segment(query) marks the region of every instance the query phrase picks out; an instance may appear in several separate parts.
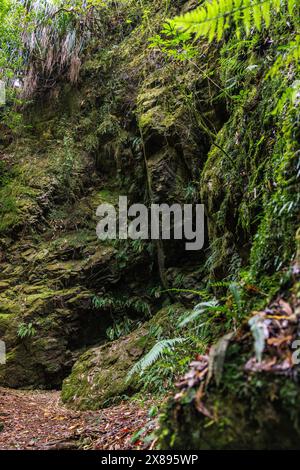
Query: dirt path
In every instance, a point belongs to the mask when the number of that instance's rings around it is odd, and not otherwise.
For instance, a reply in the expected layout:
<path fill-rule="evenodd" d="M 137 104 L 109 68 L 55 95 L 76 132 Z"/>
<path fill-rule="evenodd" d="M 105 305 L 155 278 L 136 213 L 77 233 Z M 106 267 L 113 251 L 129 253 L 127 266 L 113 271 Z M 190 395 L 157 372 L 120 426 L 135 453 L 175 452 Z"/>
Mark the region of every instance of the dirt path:
<path fill-rule="evenodd" d="M 155 425 L 148 417 L 148 410 L 152 403 L 147 403 L 143 406 L 134 402 L 126 402 L 108 409 L 95 412 L 78 412 L 67 409 L 60 402 L 60 392 L 19 391 L 0 388 L 0 450 L 13 450 L 30 449 L 34 450 L 69 449 L 133 449 L 146 448 L 142 438 L 152 432 Z M 133 442 L 132 438 L 141 428 L 145 428 L 141 438 Z"/>

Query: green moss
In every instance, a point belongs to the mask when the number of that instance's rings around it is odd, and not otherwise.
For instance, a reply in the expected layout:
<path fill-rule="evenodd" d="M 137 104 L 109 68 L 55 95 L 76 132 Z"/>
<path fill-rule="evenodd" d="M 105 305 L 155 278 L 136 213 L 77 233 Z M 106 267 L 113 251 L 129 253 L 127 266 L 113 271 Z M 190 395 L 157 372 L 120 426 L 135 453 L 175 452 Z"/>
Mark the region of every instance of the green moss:
<path fill-rule="evenodd" d="M 75 365 L 70 376 L 64 382 L 62 392 L 62 400 L 72 406 L 81 409 L 98 409 L 104 406 L 113 398 L 130 393 L 134 390 L 134 383 L 127 383 L 127 374 L 130 368 L 134 363 L 143 353 L 144 349 L 140 345 L 140 340 L 139 336 L 146 333 L 144 329 L 141 329 L 124 339 L 123 338 L 115 342 L 90 351 L 84 354 Z M 123 350 L 120 356 L 120 350 Z"/>
<path fill-rule="evenodd" d="M 13 326 L 15 317 L 13 315 L 1 314 L 0 315 L 0 339 L 4 337 L 8 330 Z"/>
<path fill-rule="evenodd" d="M 263 374 L 254 374 L 247 377 L 244 371 L 245 351 L 235 343 L 228 352 L 222 382 L 220 388 L 211 383 L 206 392 L 203 404 L 212 416 L 207 417 L 197 411 L 195 405 L 195 396 L 196 390 L 191 389 L 178 401 L 170 401 L 161 417 L 161 426 L 159 432 L 159 449 L 231 450 L 246 449 L 297 449 L 298 445 L 300 432 L 299 425 L 300 412 L 299 385 L 291 380 L 281 377 L 267 376 Z"/>
<path fill-rule="evenodd" d="M 166 307 L 159 311 L 151 320 L 128 335 L 119 339 L 118 340 L 90 350 L 82 355 L 73 367 L 71 375 L 64 381 L 62 391 L 62 398 L 64 402 L 73 407 L 83 409 L 98 409 L 106 406 L 113 400 L 120 396 L 127 395 L 131 395 L 136 392 L 141 388 L 142 384 L 134 379 L 127 380 L 129 371 L 133 366 L 145 353 L 149 351 L 156 341 L 153 331 L 160 328 L 166 336 L 170 335 L 173 327 L 172 321 L 175 315 L 179 316 L 182 311 L 182 306 L 175 304 L 173 309 Z"/>

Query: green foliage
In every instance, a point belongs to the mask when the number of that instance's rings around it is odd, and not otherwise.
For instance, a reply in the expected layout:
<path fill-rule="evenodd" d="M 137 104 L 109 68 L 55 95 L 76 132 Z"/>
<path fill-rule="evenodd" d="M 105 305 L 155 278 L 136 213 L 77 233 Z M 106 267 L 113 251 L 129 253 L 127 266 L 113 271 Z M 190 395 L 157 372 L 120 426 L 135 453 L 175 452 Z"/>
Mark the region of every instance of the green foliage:
<path fill-rule="evenodd" d="M 149 40 L 149 49 L 158 49 L 167 56 L 174 60 L 179 61 L 184 61 L 193 59 L 198 53 L 198 48 L 191 43 L 191 33 L 187 32 L 179 32 L 178 29 L 174 28 L 172 24 L 166 23 L 161 33 L 154 36 Z"/>
<path fill-rule="evenodd" d="M 92 302 L 93 307 L 98 310 L 103 309 L 107 309 L 113 311 L 117 313 L 120 312 L 121 314 L 125 310 L 131 310 L 145 317 L 150 315 L 151 311 L 150 305 L 146 302 L 139 298 L 118 297 L 116 296 L 109 295 L 101 297 L 97 296 L 93 297 Z"/>
<path fill-rule="evenodd" d="M 198 37 L 202 36 L 211 41 L 215 39 L 220 40 L 222 39 L 226 30 L 234 23 L 236 34 L 240 37 L 242 28 L 248 36 L 254 26 L 260 32 L 264 26 L 269 29 L 274 14 L 285 13 L 292 19 L 299 11 L 299 6 L 297 0 L 253 0 L 214 0 L 207 1 L 201 6 L 181 16 L 174 18 L 169 24 L 180 31 L 193 33 Z"/>
<path fill-rule="evenodd" d="M 10 178 L 11 177 L 10 172 L 7 166 L 4 162 L 0 160 L 0 187 L 3 186 L 9 182 Z"/>
<path fill-rule="evenodd" d="M 207 290 L 171 289 L 167 292 L 186 293 L 191 293 L 205 299 L 192 309 L 184 311 L 174 325 L 170 335 L 181 335 L 172 339 L 161 338 L 162 333 L 159 328 L 153 328 L 149 333 L 149 339 L 154 338 L 156 342 L 152 350 L 137 363 L 130 372 L 129 379 L 138 374 L 137 380 L 142 384 L 143 390 L 163 395 L 164 391 L 173 387 L 175 379 L 186 371 L 187 367 L 195 355 L 195 351 L 204 352 L 210 344 L 238 326 L 247 314 L 245 299 L 245 293 L 240 283 L 232 282 L 211 283 Z M 219 290 L 218 300 L 211 298 L 211 289 Z"/>
<path fill-rule="evenodd" d="M 21 87 L 22 97 L 31 98 L 38 88 L 48 89 L 51 81 L 50 88 L 63 76 L 73 83 L 77 82 L 81 65 L 81 54 L 89 40 L 91 31 L 95 25 L 94 18 L 94 7 L 100 8 L 107 7 L 106 2 L 98 1 L 88 1 L 83 3 L 79 0 L 70 0 L 66 1 L 58 0 L 49 1 L 41 0 L 25 2 L 17 0 L 1 0 L 0 9 L 0 79 L 4 78 L 10 87 L 18 77 Z M 11 91 L 16 92 L 12 86 Z"/>
<path fill-rule="evenodd" d="M 19 78 L 24 62 L 21 52 L 22 46 L 22 28 L 25 9 L 21 2 L 12 0 L 1 0 L 0 5 L 0 80 L 4 82 L 6 87 L 6 104 L 0 107 L 0 120 L 5 123 L 8 127 L 14 131 L 18 131 L 22 123 L 21 113 L 15 108 L 23 103 L 15 86 L 15 80 Z"/>
<path fill-rule="evenodd" d="M 14 76 L 14 71 L 23 63 L 19 53 L 21 45 L 22 19 L 25 10 L 21 2 L 16 2 L 13 0 L 1 0 L 0 5 L 0 78 L 12 79 Z"/>
<path fill-rule="evenodd" d="M 70 133 L 66 132 L 63 141 L 63 157 L 61 162 L 60 169 L 58 176 L 60 182 L 63 186 L 70 187 L 72 180 L 73 171 L 74 171 L 76 163 L 76 154 L 74 150 L 74 141 Z M 60 159 L 61 155 L 59 154 L 57 158 Z"/>
<path fill-rule="evenodd" d="M 206 296 L 207 295 L 207 291 L 203 290 L 185 289 L 177 288 L 172 288 L 165 291 L 160 292 L 162 293 L 173 292 L 173 293 L 184 294 L 184 293 L 191 294 L 202 297 L 202 298 Z"/>
<path fill-rule="evenodd" d="M 157 342 L 150 352 L 145 355 L 141 360 L 136 363 L 130 371 L 128 375 L 128 379 L 131 379 L 134 375 L 139 374 L 141 375 L 156 362 L 160 359 L 165 355 L 169 354 L 178 344 L 182 344 L 185 340 L 184 338 L 176 338 L 172 339 L 165 339 Z"/>
<path fill-rule="evenodd" d="M 178 324 L 178 329 L 185 329 L 187 338 L 195 336 L 200 340 L 205 342 L 215 338 L 226 332 L 236 328 L 247 314 L 245 299 L 245 295 L 240 285 L 233 282 L 229 283 L 221 282 L 223 283 L 210 284 L 210 288 L 215 287 L 225 289 L 226 294 L 222 296 L 219 291 L 218 300 L 214 299 L 207 301 L 200 302 L 191 310 L 182 315 Z"/>
<path fill-rule="evenodd" d="M 132 331 L 139 326 L 139 322 L 137 323 L 138 322 L 132 320 L 126 316 L 125 318 L 119 321 L 115 321 L 113 325 L 106 330 L 106 334 L 107 338 L 111 341 L 114 341 L 122 337 L 127 335 Z"/>
<path fill-rule="evenodd" d="M 18 329 L 17 334 L 20 339 L 31 338 L 35 336 L 37 332 L 32 323 L 27 323 L 29 324 L 23 323 L 19 325 Z"/>
<path fill-rule="evenodd" d="M 220 311 L 220 307 L 217 301 L 213 300 L 209 302 L 203 302 L 195 306 L 192 312 L 188 313 L 180 322 L 178 326 L 181 328 L 185 327 L 188 324 L 194 322 L 205 312 L 218 312 Z"/>

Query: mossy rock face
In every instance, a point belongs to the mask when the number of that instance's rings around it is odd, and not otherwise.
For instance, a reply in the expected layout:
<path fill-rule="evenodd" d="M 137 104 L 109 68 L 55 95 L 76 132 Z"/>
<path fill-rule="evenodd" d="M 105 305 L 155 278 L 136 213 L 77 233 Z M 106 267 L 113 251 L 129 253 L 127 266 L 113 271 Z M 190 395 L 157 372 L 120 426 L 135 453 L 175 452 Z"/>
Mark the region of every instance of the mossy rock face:
<path fill-rule="evenodd" d="M 66 348 L 66 339 L 57 337 L 55 338 L 45 337 L 32 342 L 28 340 L 20 341 L 15 348 L 9 347 L 5 365 L 0 366 L 0 381 L 4 386 L 12 388 L 27 387 L 40 387 L 52 389 L 60 387 L 61 383 L 63 379 L 70 369 L 73 363 L 71 351 Z"/>
<path fill-rule="evenodd" d="M 269 381 L 262 386 L 259 375 L 249 385 L 249 394 L 242 399 L 234 392 L 225 393 L 221 390 L 210 391 L 206 405 L 217 416 L 213 419 L 204 417 L 192 404 L 192 392 L 190 398 L 186 397 L 186 403 L 170 402 L 161 418 L 158 449 L 193 450 L 252 450 L 299 449 L 300 432 L 297 423 L 300 417 L 299 386 L 284 379 L 276 381 Z M 288 400 L 283 404 L 285 394 Z"/>
<path fill-rule="evenodd" d="M 0 314 L 0 338 L 5 341 L 8 355 L 7 363 L 0 366 L 0 383 L 4 386 L 14 387 L 41 386 L 49 388 L 60 386 L 63 380 L 68 374 L 78 355 L 77 351 L 96 343 L 100 343 L 106 340 L 106 330 L 111 324 L 110 312 L 104 309 L 95 311 L 92 306 L 93 292 L 79 286 L 67 289 L 57 290 L 43 286 L 24 286 L 19 289 L 18 296 L 14 299 L 15 311 L 19 308 L 20 312 L 13 315 L 8 313 Z M 19 327 L 33 324 L 34 334 L 23 337 L 19 335 Z"/>
<path fill-rule="evenodd" d="M 66 190 L 66 185 L 70 189 L 78 190 L 83 171 L 89 164 L 85 154 L 80 153 L 74 142 L 69 141 L 69 153 L 72 164 L 69 173 L 64 163 L 66 144 L 64 140 L 60 142 L 53 140 L 48 143 L 46 152 L 43 141 L 22 138 L 11 146 L 9 150 L 13 157 L 12 159 L 15 163 L 12 167 L 10 177 L 5 185 L 0 188 L 0 198 L 2 202 L 0 210 L 1 221 L 0 226 L 0 235 L 9 233 L 13 230 L 15 234 L 22 229 L 38 225 L 42 217 L 54 203 L 55 198 Z M 65 177 L 69 179 L 68 184 L 63 176 L 66 171 Z"/>
<path fill-rule="evenodd" d="M 56 141 L 49 143 L 49 149 L 41 151 L 39 142 L 29 140 L 22 143 L 25 156 L 18 161 L 18 167 L 12 175 L 11 184 L 18 186 L 19 177 L 28 185 L 25 195 L 30 193 L 31 206 L 20 208 L 25 199 L 17 194 L 16 223 L 6 224 L 6 205 L 2 206 L 5 226 L 0 226 L 0 339 L 6 342 L 7 363 L 0 366 L 0 382 L 2 386 L 17 387 L 60 387 L 63 380 L 70 372 L 74 363 L 82 351 L 95 344 L 101 344 L 107 340 L 106 329 L 112 324 L 111 311 L 105 308 L 97 310 L 93 308 L 92 299 L 97 295 L 109 295 L 111 286 L 116 287 L 121 280 L 127 291 L 125 277 L 130 283 L 135 277 L 135 269 L 143 264 L 146 256 L 142 253 L 136 255 L 134 251 L 125 254 L 122 264 L 117 260 L 118 251 L 108 243 L 102 243 L 97 239 L 96 230 L 97 221 L 96 210 L 101 203 L 118 201 L 118 187 L 100 186 L 98 176 L 93 174 L 88 178 L 91 161 L 85 154 L 79 154 L 74 141 L 70 143 L 70 151 L 74 152 L 69 175 L 72 181 L 62 181 L 59 170 L 63 169 L 63 155 Z M 25 328 L 29 325 L 33 326 L 35 334 L 21 337 L 20 328 Z M 19 155 L 21 148 L 11 148 Z"/>
<path fill-rule="evenodd" d="M 7 358 L 6 364 L 0 366 L 0 379 L 1 385 L 12 387 L 29 386 L 58 386 L 73 363 L 69 342 L 79 330 L 80 320 L 77 315 L 72 314 L 70 307 L 70 302 L 74 303 L 75 308 L 82 311 L 87 310 L 87 303 L 91 295 L 88 291 L 80 291 L 80 287 L 67 290 L 55 290 L 39 286 L 35 291 L 32 286 L 24 286 L 18 288 L 18 296 L 14 298 L 15 311 L 20 313 L 0 315 L 0 338 L 6 342 Z M 19 326 L 33 324 L 35 333 L 23 338 L 19 335 Z M 67 326 L 64 321 L 68 321 Z"/>
<path fill-rule="evenodd" d="M 283 162 L 281 125 L 272 114 L 279 88 L 275 80 L 262 78 L 278 54 L 271 44 L 286 43 L 280 31 L 270 31 L 271 40 L 262 45 L 258 34 L 247 43 L 236 39 L 212 45 L 191 60 L 174 60 L 149 47 L 149 36 L 161 30 L 168 9 L 169 17 L 198 6 L 197 0 L 167 2 L 163 0 L 138 2 L 132 0 L 118 3 L 118 9 L 104 8 L 100 38 L 95 38 L 95 46 L 88 50 L 77 87 L 60 84 L 48 103 L 43 94 L 26 109 L 28 133 L 4 151 L 13 164 L 7 180 L 0 188 L 0 338 L 7 342 L 7 364 L 0 367 L 0 384 L 15 387 L 59 387 L 75 365 L 63 388 L 63 400 L 72 406 L 84 409 L 103 407 L 120 396 L 133 393 L 137 387 L 125 379 L 130 368 L 152 345 L 149 335 L 152 320 L 128 336 L 107 344 L 106 328 L 114 323 L 107 309 L 93 310 L 91 300 L 94 296 L 115 298 L 120 292 L 129 298 L 149 299 L 148 287 L 204 288 L 209 280 L 238 279 L 242 269 L 251 272 L 251 281 L 289 265 L 295 251 L 294 234 L 299 225 L 299 206 L 298 161 Z M 185 403 L 171 402 L 162 425 L 161 444 L 167 448 L 219 448 L 275 446 L 294 446 L 294 436 L 286 437 L 285 429 L 294 429 L 290 409 L 298 416 L 297 386 L 287 379 L 260 383 L 257 377 L 245 382 L 250 386 L 244 396 L 240 369 L 235 369 L 235 378 L 225 371 L 223 388 L 210 388 L 207 406 L 221 417 L 213 422 L 198 413 L 192 403 L 195 396 L 185 396 Z M 188 254 L 182 242 L 149 244 L 144 248 L 97 242 L 95 231 L 97 205 L 107 202 L 116 205 L 120 194 L 128 194 L 131 203 L 204 203 L 206 207 L 209 249 Z M 33 323 L 37 335 L 20 339 L 19 327 Z M 275 423 L 280 438 L 272 443 L 266 432 Z M 164 310 L 154 317 L 155 325 L 165 326 L 165 314 Z M 287 405 L 282 412 L 283 399 L 273 398 L 284 389 Z M 240 367 L 237 354 L 227 364 Z M 249 415 L 257 416 L 257 420 L 247 424 Z M 267 396 L 261 407 L 258 397 Z M 187 292 L 184 297 L 188 303 L 192 297 Z M 161 304 L 154 299 L 155 311 Z M 299 147 L 295 142 L 295 157 Z"/>
<path fill-rule="evenodd" d="M 2 338 L 9 328 L 14 322 L 14 318 L 12 315 L 4 314 L 0 314 L 0 338 Z"/>
<path fill-rule="evenodd" d="M 62 391 L 62 400 L 70 406 L 75 408 L 84 409 L 98 409 L 107 406 L 120 397 L 132 394 L 139 390 L 136 379 L 128 380 L 128 373 L 133 366 L 145 353 L 149 351 L 156 341 L 154 337 L 149 334 L 151 327 L 161 327 L 166 333 L 172 329 L 172 319 L 174 314 L 179 315 L 182 311 L 182 306 L 175 305 L 172 311 L 167 307 L 161 310 L 149 321 L 129 335 L 111 343 L 106 344 L 98 348 L 94 348 L 88 351 L 81 356 L 74 366 L 71 375 L 64 381 Z"/>
<path fill-rule="evenodd" d="M 127 382 L 127 375 L 129 370 L 139 358 L 143 355 L 146 345 L 146 328 L 141 328 L 129 336 L 121 339 L 112 343 L 106 344 L 99 348 L 95 348 L 85 353 L 74 366 L 71 375 L 64 381 L 62 391 L 62 400 L 77 409 L 98 409 L 107 405 L 114 399 L 118 398 L 135 391 L 135 387 L 131 384 Z"/>

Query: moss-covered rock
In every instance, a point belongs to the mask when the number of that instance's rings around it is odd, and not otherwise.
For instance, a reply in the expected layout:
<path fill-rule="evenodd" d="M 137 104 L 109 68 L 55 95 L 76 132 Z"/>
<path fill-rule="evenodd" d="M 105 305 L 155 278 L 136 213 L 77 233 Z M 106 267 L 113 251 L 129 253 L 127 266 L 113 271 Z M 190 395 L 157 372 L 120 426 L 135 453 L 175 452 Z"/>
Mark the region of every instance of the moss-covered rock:
<path fill-rule="evenodd" d="M 158 448 L 163 449 L 203 450 L 272 449 L 299 449 L 300 427 L 300 398 L 298 351 L 298 339 L 300 318 L 299 285 L 296 279 L 286 299 L 278 298 L 262 312 L 256 312 L 250 323 L 245 323 L 238 331 L 222 340 L 211 350 L 210 357 L 202 357 L 199 369 L 195 363 L 183 383 L 182 389 L 174 398 L 169 401 L 162 414 L 158 434 Z M 263 325 L 264 331 L 263 357 L 258 356 L 258 342 L 262 340 L 256 325 Z M 250 324 L 253 335 L 253 339 L 250 330 Z M 253 340 L 256 345 L 253 349 Z"/>
<path fill-rule="evenodd" d="M 265 381 L 258 376 L 249 381 L 245 386 L 248 390 L 243 397 L 239 396 L 239 389 L 227 391 L 222 389 L 209 392 L 209 397 L 205 404 L 212 413 L 212 417 L 206 417 L 198 411 L 192 404 L 193 395 L 185 399 L 185 404 L 169 403 L 161 418 L 161 424 L 158 448 L 162 449 L 191 450 L 258 450 L 299 449 L 299 429 L 298 424 L 300 416 L 299 386 L 286 378 L 276 379 L 271 378 Z"/>
<path fill-rule="evenodd" d="M 100 344 L 107 339 L 106 330 L 113 322 L 113 308 L 94 309 L 92 301 L 96 295 L 103 295 L 115 286 L 127 276 L 129 282 L 133 282 L 137 268 L 146 256 L 140 252 L 136 257 L 134 251 L 125 255 L 122 263 L 118 262 L 118 250 L 108 243 L 100 243 L 96 235 L 96 209 L 102 202 L 117 203 L 119 189 L 109 182 L 104 188 L 100 183 L 99 178 L 94 172 L 91 178 L 86 176 L 93 162 L 85 153 L 81 153 L 74 140 L 65 142 L 62 151 L 57 142 L 49 137 L 48 150 L 42 149 L 41 143 L 32 139 L 19 142 L 10 152 L 15 151 L 14 160 L 21 155 L 8 183 L 17 188 L 20 180 L 29 189 L 18 195 L 14 193 L 16 206 L 15 223 L 6 223 L 6 206 L 1 205 L 3 226 L 0 226 L 0 269 L 1 273 L 0 296 L 0 338 L 6 343 L 7 363 L 0 366 L 0 385 L 15 387 L 33 386 L 44 387 L 59 387 L 70 371 L 79 353 L 92 344 Z M 68 169 L 62 160 L 67 150 L 70 154 Z M 25 196 L 30 193 L 30 206 L 25 204 Z M 33 328 L 34 334 L 30 334 L 29 325 Z M 8 199 L 4 195 L 5 205 Z M 64 123 L 62 128 L 67 132 Z"/>
<path fill-rule="evenodd" d="M 115 400 L 124 396 L 132 393 L 135 389 L 133 382 L 131 384 L 127 382 L 127 376 L 130 369 L 134 364 L 144 354 L 147 344 L 147 329 L 144 327 L 131 334 L 130 336 L 88 351 L 84 354 L 74 366 L 71 375 L 63 382 L 62 396 L 62 400 L 72 406 L 78 409 L 98 409 L 108 405 Z"/>
<path fill-rule="evenodd" d="M 179 303 L 172 308 L 166 307 L 156 313 L 154 317 L 129 335 L 111 343 L 106 344 L 98 348 L 93 348 L 82 355 L 73 367 L 71 375 L 64 381 L 62 391 L 62 398 L 64 402 L 73 407 L 83 409 L 98 409 L 107 406 L 116 400 L 138 391 L 141 385 L 135 378 L 128 379 L 129 371 L 140 358 L 151 349 L 155 342 L 155 337 L 151 332 L 155 329 L 160 328 L 167 336 L 172 330 L 174 319 L 174 315 L 179 316 L 182 311 L 182 307 Z"/>

